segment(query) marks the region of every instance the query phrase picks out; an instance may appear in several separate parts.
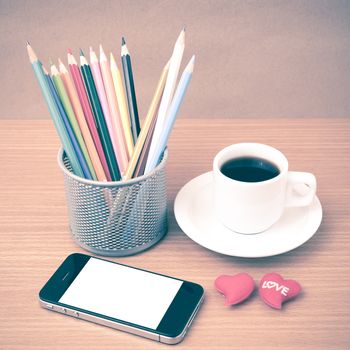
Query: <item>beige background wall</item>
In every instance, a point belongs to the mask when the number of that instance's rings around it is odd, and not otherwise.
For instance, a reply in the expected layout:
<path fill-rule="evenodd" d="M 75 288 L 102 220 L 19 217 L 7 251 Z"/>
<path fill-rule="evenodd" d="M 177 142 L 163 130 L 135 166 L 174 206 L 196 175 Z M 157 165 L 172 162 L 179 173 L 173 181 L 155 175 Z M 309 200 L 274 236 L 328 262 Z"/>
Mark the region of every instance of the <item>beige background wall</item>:
<path fill-rule="evenodd" d="M 86 50 L 90 44 L 96 48 L 100 42 L 106 50 L 119 55 L 121 35 L 125 35 L 129 49 L 132 55 L 140 113 L 144 116 L 162 67 L 169 57 L 175 40 L 184 24 L 187 28 L 187 42 L 184 59 L 188 60 L 193 52 L 198 56 L 193 80 L 181 112 L 182 117 L 350 117 L 350 1 L 242 1 L 171 1 L 8 1 L 0 0 L 0 65 L 1 69 L 0 118 L 48 118 L 49 116 L 27 59 L 25 43 L 29 40 L 46 66 L 50 57 L 55 60 L 60 57 L 66 60 L 66 48 L 70 46 L 77 55 L 79 46 Z"/>

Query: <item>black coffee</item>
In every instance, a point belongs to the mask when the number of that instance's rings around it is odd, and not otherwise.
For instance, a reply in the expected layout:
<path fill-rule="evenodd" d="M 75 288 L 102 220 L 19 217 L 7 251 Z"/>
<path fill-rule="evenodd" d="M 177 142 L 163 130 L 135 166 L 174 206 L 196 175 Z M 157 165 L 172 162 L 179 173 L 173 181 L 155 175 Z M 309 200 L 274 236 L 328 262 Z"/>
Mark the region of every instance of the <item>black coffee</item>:
<path fill-rule="evenodd" d="M 238 158 L 232 159 L 223 164 L 221 168 L 221 172 L 226 176 L 230 178 L 238 181 L 247 182 L 259 182 L 268 180 L 273 178 L 277 176 L 280 172 L 278 167 L 271 162 L 267 160 L 261 158 L 253 157 L 240 157 Z"/>

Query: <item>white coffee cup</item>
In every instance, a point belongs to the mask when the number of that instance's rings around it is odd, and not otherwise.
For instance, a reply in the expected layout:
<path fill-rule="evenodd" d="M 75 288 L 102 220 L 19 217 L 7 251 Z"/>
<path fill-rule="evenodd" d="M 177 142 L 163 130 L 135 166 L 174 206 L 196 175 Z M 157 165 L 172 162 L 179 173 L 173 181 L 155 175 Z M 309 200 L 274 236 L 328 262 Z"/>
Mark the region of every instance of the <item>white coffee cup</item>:
<path fill-rule="evenodd" d="M 214 189 L 214 205 L 217 217 L 222 223 L 226 227 L 236 232 L 247 234 L 253 234 L 262 232 L 266 230 L 279 220 L 285 208 L 292 206 L 307 206 L 311 204 L 316 192 L 316 179 L 313 174 L 304 172 L 296 172 L 288 171 L 288 161 L 284 155 L 278 150 L 270 146 L 257 143 L 239 143 L 227 147 L 221 150 L 215 157 L 213 163 Z M 256 182 L 248 182 L 238 181 L 224 175 L 221 170 L 222 167 L 227 161 L 243 157 L 254 157 L 264 159 L 274 164 L 279 170 L 279 174 L 272 178 L 264 181 Z"/>

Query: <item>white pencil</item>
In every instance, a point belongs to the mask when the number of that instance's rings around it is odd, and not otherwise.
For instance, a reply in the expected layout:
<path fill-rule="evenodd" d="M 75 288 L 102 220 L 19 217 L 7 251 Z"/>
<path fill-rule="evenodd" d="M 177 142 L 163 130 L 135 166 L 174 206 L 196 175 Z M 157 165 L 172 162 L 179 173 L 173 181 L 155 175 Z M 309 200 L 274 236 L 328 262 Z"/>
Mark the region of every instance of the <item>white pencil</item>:
<path fill-rule="evenodd" d="M 158 164 L 166 146 L 171 132 L 184 97 L 191 79 L 194 67 L 195 60 L 195 56 L 192 57 L 188 64 L 184 70 L 170 106 L 168 111 L 162 132 L 160 136 L 155 145 L 155 151 L 152 156 L 149 154 L 144 174 L 146 174 L 154 169 Z"/>
<path fill-rule="evenodd" d="M 175 44 L 172 56 L 170 62 L 169 70 L 166 83 L 163 94 L 158 113 L 157 122 L 154 131 L 148 157 L 153 157 L 155 152 L 155 148 L 158 141 L 161 135 L 164 125 L 166 118 L 167 112 L 169 108 L 174 92 L 181 63 L 185 45 L 185 29 L 183 29 L 180 34 Z"/>

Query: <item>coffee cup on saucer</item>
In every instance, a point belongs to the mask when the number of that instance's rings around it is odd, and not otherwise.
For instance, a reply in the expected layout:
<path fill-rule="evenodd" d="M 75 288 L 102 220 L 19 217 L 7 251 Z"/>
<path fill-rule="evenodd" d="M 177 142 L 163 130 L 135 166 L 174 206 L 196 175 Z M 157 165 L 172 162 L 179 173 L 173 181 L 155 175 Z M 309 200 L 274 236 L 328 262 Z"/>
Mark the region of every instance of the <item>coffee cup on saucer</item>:
<path fill-rule="evenodd" d="M 286 207 L 297 207 L 309 206 L 313 200 L 316 193 L 316 178 L 312 173 L 288 171 L 288 159 L 278 150 L 270 146 L 257 143 L 239 143 L 224 148 L 216 155 L 213 162 L 214 192 L 214 206 L 215 214 L 220 222 L 232 231 L 245 234 L 256 234 L 266 230 L 279 220 Z"/>

